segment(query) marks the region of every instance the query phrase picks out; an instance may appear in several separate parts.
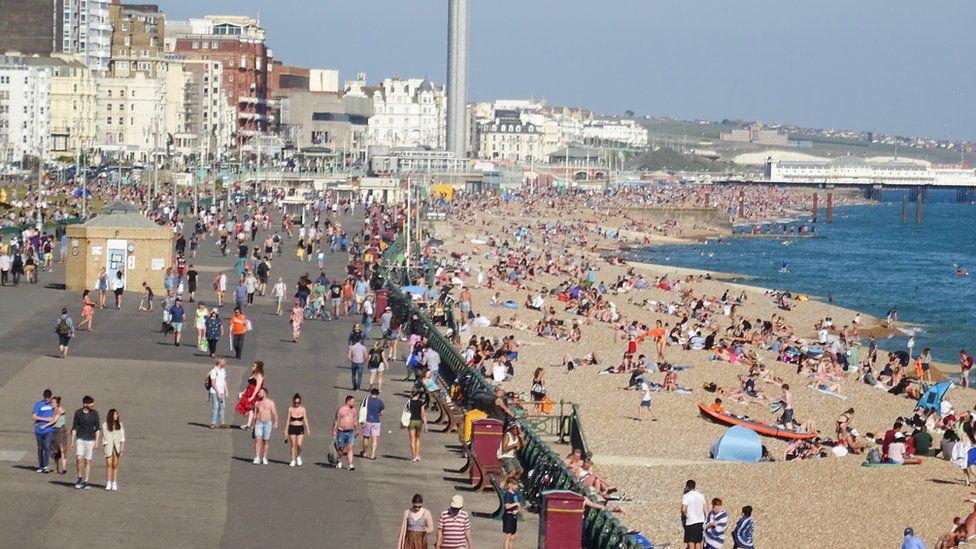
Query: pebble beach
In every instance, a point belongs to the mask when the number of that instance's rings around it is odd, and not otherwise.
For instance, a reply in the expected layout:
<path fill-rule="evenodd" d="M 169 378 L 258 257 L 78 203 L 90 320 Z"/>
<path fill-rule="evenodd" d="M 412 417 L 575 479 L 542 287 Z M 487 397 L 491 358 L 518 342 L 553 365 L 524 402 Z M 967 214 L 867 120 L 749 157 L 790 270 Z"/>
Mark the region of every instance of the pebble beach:
<path fill-rule="evenodd" d="M 527 245 L 530 252 L 540 254 L 543 245 L 532 228 L 554 223 L 579 224 L 573 231 L 552 233 L 544 247 L 554 255 L 593 265 L 598 280 L 609 285 L 631 269 L 651 281 L 664 276 L 676 286 L 666 290 L 654 287 L 604 295 L 623 319 L 653 325 L 657 320 L 674 325 L 678 318 L 645 305 L 675 301 L 678 290 L 714 298 L 726 293 L 747 297 L 736 313 L 747 319 L 767 319 L 778 313 L 799 338 L 816 338 L 818 321 L 830 317 L 837 327 L 850 324 L 857 312 L 816 300 L 793 300 L 791 310 L 781 310 L 764 289 L 728 280 L 734 273 L 705 277 L 702 271 L 647 264 L 610 264 L 606 254 L 623 243 L 615 237 L 621 228 L 614 215 L 565 205 L 550 208 L 500 201 L 489 210 L 450 217 L 434 234 L 443 241 L 436 255 L 464 257 L 470 269 L 464 286 L 470 290 L 473 312 L 503 324 L 515 318 L 518 328 L 469 326 L 460 337 L 465 343 L 472 335 L 497 338 L 514 335 L 520 346 L 513 379 L 504 383 L 505 389 L 529 394 L 535 367 L 544 367 L 549 397 L 580 404 L 585 434 L 597 471 L 627 495 L 621 520 L 659 545 L 682 546 L 678 503 L 686 479 L 695 479 L 705 498 L 721 497 L 733 519 L 744 504 L 753 506 L 758 547 L 895 547 L 901 542 L 903 528 L 910 527 L 931 546 L 952 527 L 952 516 L 965 516 L 971 509 L 962 500 L 969 495 L 961 469 L 940 457 L 923 458 L 921 465 L 881 468 L 862 468 L 863 455 L 784 461 L 785 440 L 761 438 L 774 462 L 724 463 L 709 458 L 709 448 L 729 428 L 701 417 L 697 404 L 710 404 L 717 395 L 702 388 L 707 384 L 732 389 L 749 368 L 713 358 L 714 353 L 671 345 L 665 349 L 665 361 L 688 368 L 677 373 L 677 383 L 691 393 L 656 391 L 649 410 L 656 421 L 636 419 L 640 393 L 626 389 L 630 375 L 600 373 L 619 362 L 628 345 L 609 322 L 588 321 L 556 306 L 557 316 L 568 326 L 578 321 L 582 335 L 579 342 L 537 336 L 532 330 L 542 313 L 523 307 L 528 298 L 567 281 L 566 276 L 538 273 L 520 289 L 497 279 L 491 289 L 474 281 L 499 260 L 498 248 L 482 243 L 508 241 L 513 247 Z M 812 380 L 796 373 L 796 366 L 780 362 L 775 351 L 756 350 L 757 357 L 768 370 L 792 388 L 798 423 L 811 421 L 824 436 L 833 436 L 836 418 L 850 407 L 856 410 L 851 426 L 861 433 L 883 434 L 898 416 L 911 416 L 917 402 L 853 380 L 841 381 L 843 398 L 806 387 Z M 724 398 L 726 411 L 771 423 L 779 416 L 764 404 L 743 404 Z M 959 411 L 974 409 L 976 391 L 953 388 L 946 396 Z M 861 334 L 887 332 L 878 319 L 861 314 Z M 597 355 L 597 365 L 582 364 L 569 372 L 563 362 L 566 355 L 576 358 Z M 645 339 L 636 352 L 655 357 L 655 344 Z M 537 238 L 515 239 L 513 227 L 525 227 Z M 770 397 L 778 397 L 782 389 L 768 382 L 760 387 Z M 497 292 L 499 301 L 512 301 L 517 308 L 490 305 Z M 650 380 L 661 384 L 665 373 L 651 372 Z M 659 237 L 670 243 L 678 236 L 671 234 Z M 655 234 L 645 235 L 643 243 L 654 242 Z M 568 453 L 568 447 L 555 447 L 557 452 Z M 546 308 L 557 301 L 547 297 Z"/>

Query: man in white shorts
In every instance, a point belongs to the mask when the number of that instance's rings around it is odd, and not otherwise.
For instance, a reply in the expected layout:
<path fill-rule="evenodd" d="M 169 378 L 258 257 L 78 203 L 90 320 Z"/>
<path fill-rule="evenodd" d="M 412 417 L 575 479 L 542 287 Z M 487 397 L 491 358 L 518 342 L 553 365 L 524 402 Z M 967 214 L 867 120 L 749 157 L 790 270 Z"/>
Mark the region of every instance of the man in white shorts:
<path fill-rule="evenodd" d="M 83 399 L 83 407 L 75 411 L 71 431 L 70 449 L 76 449 L 76 460 L 77 478 L 74 489 L 89 489 L 88 480 L 93 450 L 98 444 L 100 436 L 100 422 L 98 413 L 94 408 L 94 399 L 87 395 Z"/>

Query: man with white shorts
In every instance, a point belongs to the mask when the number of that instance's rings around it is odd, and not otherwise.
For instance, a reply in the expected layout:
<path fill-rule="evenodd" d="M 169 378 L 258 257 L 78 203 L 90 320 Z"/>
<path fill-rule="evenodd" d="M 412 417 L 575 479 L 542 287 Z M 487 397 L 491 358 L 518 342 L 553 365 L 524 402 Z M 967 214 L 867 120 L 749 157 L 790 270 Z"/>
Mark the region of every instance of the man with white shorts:
<path fill-rule="evenodd" d="M 76 449 L 76 460 L 77 478 L 74 489 L 89 489 L 88 480 L 91 464 L 93 450 L 98 444 L 100 436 L 100 422 L 98 413 L 94 408 L 94 399 L 87 395 L 83 399 L 83 407 L 75 411 L 71 431 L 71 440 L 69 449 Z"/>

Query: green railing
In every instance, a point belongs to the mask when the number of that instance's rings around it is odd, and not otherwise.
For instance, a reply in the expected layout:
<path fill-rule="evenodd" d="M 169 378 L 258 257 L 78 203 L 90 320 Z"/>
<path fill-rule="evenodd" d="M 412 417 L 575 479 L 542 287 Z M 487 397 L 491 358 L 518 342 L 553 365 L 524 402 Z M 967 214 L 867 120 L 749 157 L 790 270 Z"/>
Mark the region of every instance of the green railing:
<path fill-rule="evenodd" d="M 416 312 L 424 324 L 431 347 L 439 353 L 442 360 L 438 373 L 446 387 L 459 385 L 461 395 L 467 397 L 479 392 L 493 392 L 494 388 L 478 370 L 468 367 L 458 349 L 430 322 L 425 313 L 414 306 L 412 302 L 399 288 L 404 282 L 409 280 L 402 262 L 403 241 L 400 239 L 390 244 L 384 254 L 382 267 L 390 301 L 393 307 L 406 313 L 407 318 Z M 542 491 L 551 489 L 568 490 L 585 496 L 588 491 L 557 454 L 542 440 L 525 420 L 519 419 L 525 435 L 525 445 L 520 451 L 520 458 L 526 471 L 537 471 L 536 477 L 542 476 L 544 471 L 549 477 L 547 483 L 542 484 L 532 481 L 528 482 L 526 499 L 538 507 Z M 621 548 L 626 549 L 637 549 L 638 545 L 627 535 L 627 530 L 611 512 L 586 506 L 584 510 L 583 529 L 583 547 L 601 549 Z M 573 446 L 585 450 L 585 441 L 579 419 L 578 407 L 573 404 L 573 413 L 569 420 L 568 433 Z"/>

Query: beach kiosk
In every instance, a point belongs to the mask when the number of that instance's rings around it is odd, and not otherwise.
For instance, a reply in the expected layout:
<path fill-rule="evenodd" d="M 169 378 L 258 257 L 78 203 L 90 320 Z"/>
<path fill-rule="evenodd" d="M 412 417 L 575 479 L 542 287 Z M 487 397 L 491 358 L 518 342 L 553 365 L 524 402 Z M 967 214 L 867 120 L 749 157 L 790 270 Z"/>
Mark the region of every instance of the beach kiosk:
<path fill-rule="evenodd" d="M 66 262 L 66 288 L 69 292 L 96 288 L 97 278 L 102 268 L 106 269 L 111 281 L 117 271 L 123 270 L 127 290 L 141 291 L 144 281 L 160 295 L 163 291 L 163 278 L 166 268 L 171 265 L 171 256 L 173 252 L 173 233 L 171 228 L 158 225 L 147 218 L 131 203 L 117 202 L 103 207 L 99 214 L 85 223 L 67 227 L 68 251 Z"/>

